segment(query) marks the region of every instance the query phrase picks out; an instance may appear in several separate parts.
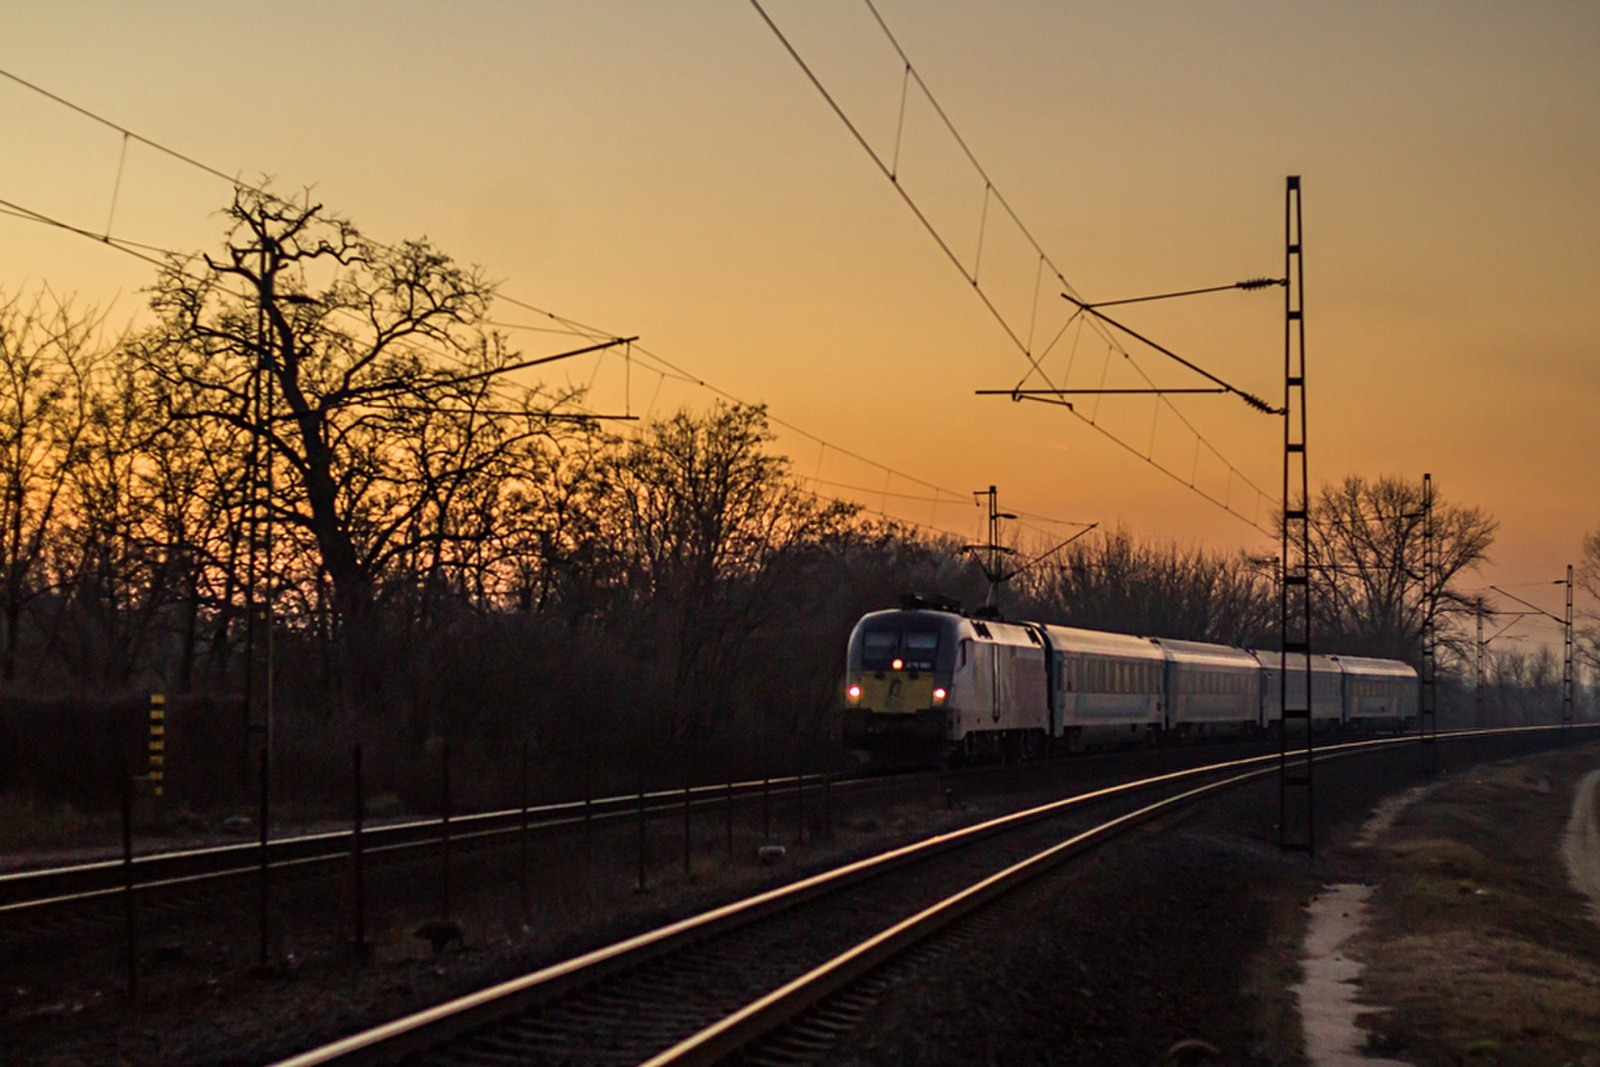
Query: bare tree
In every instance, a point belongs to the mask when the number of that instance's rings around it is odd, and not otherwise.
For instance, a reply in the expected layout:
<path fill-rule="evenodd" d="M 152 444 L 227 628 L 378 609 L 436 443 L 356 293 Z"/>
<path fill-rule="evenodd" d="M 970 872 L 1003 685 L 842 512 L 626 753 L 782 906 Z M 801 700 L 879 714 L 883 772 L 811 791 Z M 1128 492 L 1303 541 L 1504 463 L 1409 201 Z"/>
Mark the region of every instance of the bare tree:
<path fill-rule="evenodd" d="M 1586 533 L 1583 539 L 1579 562 L 1576 566 L 1574 576 L 1577 588 L 1589 597 L 1591 605 L 1600 600 L 1600 529 Z M 1600 670 L 1600 612 L 1591 606 L 1576 610 L 1580 622 L 1575 635 L 1575 654 L 1593 670 Z"/>
<path fill-rule="evenodd" d="M 653 422 L 615 454 L 604 479 L 609 489 L 603 528 L 618 550 L 619 594 L 655 622 L 669 665 L 666 699 L 672 730 L 693 730 L 726 711 L 734 666 L 750 640 L 780 607 L 775 592 L 786 563 L 799 554 L 842 534 L 856 510 L 839 502 L 823 503 L 803 491 L 789 473 L 788 460 L 765 450 L 771 438 L 763 406 L 718 404 L 701 419 L 684 412 Z"/>
<path fill-rule="evenodd" d="M 1058 560 L 1023 572 L 1026 609 L 1044 621 L 1144 635 L 1216 641 L 1241 645 L 1260 645 L 1269 641 L 1275 621 L 1272 578 L 1243 556 L 1138 542 L 1129 530 L 1117 529 L 1069 545 Z"/>
<path fill-rule="evenodd" d="M 87 383 L 106 348 L 98 336 L 103 319 L 93 311 L 79 312 L 45 288 L 28 299 L 19 295 L 0 300 L 0 617 L 5 629 L 0 644 L 0 676 L 9 681 L 16 677 L 23 607 L 48 588 L 39 581 L 39 567 L 74 469 L 82 460 L 83 439 L 90 422 L 90 390 Z"/>
<path fill-rule="evenodd" d="M 239 190 L 226 214 L 232 223 L 222 254 L 173 259 L 162 269 L 150 301 L 161 322 L 141 347 L 150 369 L 165 382 L 172 418 L 222 423 L 243 435 L 255 465 L 277 481 L 269 505 L 273 522 L 305 534 L 331 587 L 336 615 L 352 626 L 368 614 L 390 565 L 423 549 L 441 561 L 447 543 L 483 533 L 455 528 L 455 503 L 490 474 L 489 468 L 511 443 L 543 431 L 543 408 L 526 392 L 506 398 L 496 378 L 516 359 L 486 320 L 493 289 L 478 271 L 463 269 L 423 240 L 383 247 L 316 203 Z"/>
<path fill-rule="evenodd" d="M 1312 502 L 1309 518 L 1316 635 L 1320 644 L 1345 651 L 1417 661 L 1427 604 L 1424 594 L 1424 494 L 1422 481 L 1383 476 L 1373 482 L 1354 474 L 1338 484 L 1325 486 Z M 1462 575 L 1485 562 L 1499 524 L 1480 509 L 1445 502 L 1435 493 L 1432 518 L 1437 571 L 1428 595 L 1441 628 L 1471 616 L 1477 601 L 1459 590 L 1455 583 Z M 1452 648 L 1465 657 L 1460 631 L 1449 635 Z"/>

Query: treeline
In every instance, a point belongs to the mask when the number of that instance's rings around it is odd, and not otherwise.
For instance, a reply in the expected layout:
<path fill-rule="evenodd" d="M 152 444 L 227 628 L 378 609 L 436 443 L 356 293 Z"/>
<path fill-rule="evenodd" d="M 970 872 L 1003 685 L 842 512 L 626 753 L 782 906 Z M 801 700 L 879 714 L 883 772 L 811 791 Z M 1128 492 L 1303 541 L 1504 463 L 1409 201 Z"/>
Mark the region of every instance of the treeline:
<path fill-rule="evenodd" d="M 0 300 L 0 717 L 15 781 L 32 745 L 100 752 L 80 735 L 112 713 L 69 713 L 64 698 L 125 708 L 137 693 L 167 692 L 178 715 L 207 717 L 186 760 L 208 770 L 195 795 L 226 796 L 248 782 L 251 738 L 271 723 L 276 774 L 306 790 L 342 779 L 348 744 L 360 739 L 393 789 L 421 795 L 425 756 L 448 739 L 463 782 L 502 799 L 513 752 L 532 745 L 549 791 L 632 786 L 640 774 L 658 781 L 824 765 L 830 758 L 846 636 L 857 617 L 914 590 L 981 604 L 987 590 L 982 571 L 960 545 L 813 495 L 771 446 L 764 409 L 740 404 L 674 414 L 616 432 L 581 414 L 581 396 L 511 386 L 509 374 L 530 364 L 490 322 L 493 286 L 422 241 L 383 247 L 318 205 L 241 192 L 226 213 L 232 225 L 220 253 L 168 260 L 150 290 L 150 325 L 113 338 L 99 316 L 47 291 Z M 1008 614 L 1071 625 L 1273 648 L 1278 615 L 1275 561 L 1144 543 L 1118 531 L 1080 541 L 1023 569 L 1001 594 Z M 1318 644 L 1325 648 L 1416 660 L 1420 626 L 1418 486 L 1353 479 L 1319 498 Z M 1494 524 L 1475 510 L 1435 508 L 1450 570 L 1434 593 L 1446 618 L 1464 604 L 1451 583 L 1484 557 Z"/>

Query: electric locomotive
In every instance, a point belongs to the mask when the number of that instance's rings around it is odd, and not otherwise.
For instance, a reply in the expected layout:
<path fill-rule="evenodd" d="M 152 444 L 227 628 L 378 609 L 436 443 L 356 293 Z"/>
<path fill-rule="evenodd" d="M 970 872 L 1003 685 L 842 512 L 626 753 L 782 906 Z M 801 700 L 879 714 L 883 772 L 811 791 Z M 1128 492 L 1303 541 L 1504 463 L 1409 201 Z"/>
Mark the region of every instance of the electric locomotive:
<path fill-rule="evenodd" d="M 1018 756 L 1043 755 L 1050 726 L 1044 640 L 1040 626 L 960 614 L 938 601 L 932 611 L 919 606 L 924 601 L 909 601 L 906 609 L 875 612 L 862 618 L 852 632 L 848 651 L 843 732 L 846 747 L 870 765 L 887 767 L 936 763 L 951 757 L 992 758 L 1005 753 Z"/>

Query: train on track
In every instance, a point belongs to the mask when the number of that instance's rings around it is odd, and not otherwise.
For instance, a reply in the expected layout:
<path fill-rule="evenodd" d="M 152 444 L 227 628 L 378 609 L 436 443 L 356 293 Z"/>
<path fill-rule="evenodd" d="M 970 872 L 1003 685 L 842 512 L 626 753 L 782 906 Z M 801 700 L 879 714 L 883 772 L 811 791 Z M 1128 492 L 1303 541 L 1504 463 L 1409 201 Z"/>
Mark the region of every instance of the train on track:
<path fill-rule="evenodd" d="M 867 767 L 884 768 L 1040 756 L 1053 752 L 1228 735 L 1266 734 L 1282 728 L 1281 653 L 1191 641 L 1143 637 L 1003 619 L 920 598 L 908 598 L 901 609 L 872 612 L 858 621 L 849 640 L 843 718 L 843 745 Z M 1401 661 L 1338 655 L 1312 655 L 1310 708 L 1314 729 L 1359 732 L 1402 731 L 1416 725 L 1420 684 L 1415 670 Z M 1306 658 L 1293 652 L 1288 658 L 1290 708 L 1306 706 Z"/>

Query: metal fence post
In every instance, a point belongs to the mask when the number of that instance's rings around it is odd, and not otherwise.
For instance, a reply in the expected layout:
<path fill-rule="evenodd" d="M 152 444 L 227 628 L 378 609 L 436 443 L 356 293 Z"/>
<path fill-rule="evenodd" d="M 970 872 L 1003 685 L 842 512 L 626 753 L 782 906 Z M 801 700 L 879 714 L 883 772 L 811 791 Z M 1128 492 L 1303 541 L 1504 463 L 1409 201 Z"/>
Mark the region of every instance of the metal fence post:
<path fill-rule="evenodd" d="M 132 863 L 132 780 L 124 764 L 121 775 L 121 806 L 123 869 L 123 889 L 125 920 L 127 998 L 131 1004 L 137 999 L 137 934 L 134 892 L 134 875 Z"/>
<path fill-rule="evenodd" d="M 637 812 L 638 816 L 638 874 L 637 891 L 641 893 L 645 891 L 647 882 L 646 799 L 645 782 L 641 763 Z"/>
<path fill-rule="evenodd" d="M 593 895 L 594 874 L 593 869 L 593 745 L 592 736 L 586 736 L 585 745 L 584 802 L 583 815 L 583 847 L 585 880 L 589 896 Z"/>
<path fill-rule="evenodd" d="M 796 775 L 796 845 L 802 844 L 804 840 L 804 773 L 799 771 Z"/>
<path fill-rule="evenodd" d="M 692 816 L 691 812 L 692 798 L 692 780 L 686 756 L 686 768 L 683 801 L 683 869 L 686 880 L 691 876 L 692 848 Z"/>
<path fill-rule="evenodd" d="M 441 918 L 448 920 L 451 908 L 451 840 L 450 829 L 451 807 L 449 740 L 444 738 L 441 747 L 441 842 L 442 846 L 441 883 Z"/>
<path fill-rule="evenodd" d="M 258 755 L 259 797 L 258 902 L 259 964 L 266 965 L 270 955 L 270 918 L 271 898 L 269 860 L 268 855 L 270 806 L 270 783 L 269 778 L 270 764 L 268 748 L 263 744 Z"/>
<path fill-rule="evenodd" d="M 358 957 L 364 959 L 367 954 L 365 901 L 364 896 L 364 858 L 362 834 L 364 826 L 364 796 L 362 746 L 358 743 L 352 746 L 353 800 L 352 863 L 352 883 L 354 911 L 354 948 Z"/>
<path fill-rule="evenodd" d="M 832 839 L 831 798 L 831 772 L 824 771 L 822 779 L 822 828 L 824 839 Z"/>
<path fill-rule="evenodd" d="M 524 740 L 522 744 L 521 757 L 521 802 L 519 882 L 523 915 L 525 925 L 530 924 L 532 919 L 529 879 L 529 783 L 530 747 L 528 741 Z"/>

